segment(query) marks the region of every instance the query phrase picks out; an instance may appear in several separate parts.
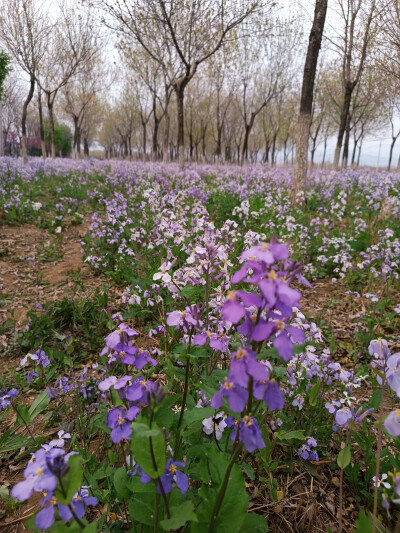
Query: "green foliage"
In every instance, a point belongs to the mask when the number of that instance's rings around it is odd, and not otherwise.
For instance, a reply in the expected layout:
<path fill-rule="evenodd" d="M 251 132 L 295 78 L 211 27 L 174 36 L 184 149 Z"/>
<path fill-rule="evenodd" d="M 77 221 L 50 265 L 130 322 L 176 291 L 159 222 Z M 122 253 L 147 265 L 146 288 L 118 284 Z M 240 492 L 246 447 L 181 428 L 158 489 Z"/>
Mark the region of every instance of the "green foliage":
<path fill-rule="evenodd" d="M 0 50 L 0 100 L 2 100 L 4 95 L 4 82 L 7 76 L 12 69 L 11 68 L 10 63 L 11 61 L 9 56 L 2 50 Z"/>
<path fill-rule="evenodd" d="M 66 156 L 70 154 L 72 150 L 73 136 L 70 128 L 66 125 L 55 122 L 54 126 L 55 142 L 56 148 L 58 152 L 60 152 L 62 156 Z M 51 137 L 50 126 L 48 120 L 45 120 L 43 125 L 44 131 L 44 136 L 46 144 L 51 144 Z"/>

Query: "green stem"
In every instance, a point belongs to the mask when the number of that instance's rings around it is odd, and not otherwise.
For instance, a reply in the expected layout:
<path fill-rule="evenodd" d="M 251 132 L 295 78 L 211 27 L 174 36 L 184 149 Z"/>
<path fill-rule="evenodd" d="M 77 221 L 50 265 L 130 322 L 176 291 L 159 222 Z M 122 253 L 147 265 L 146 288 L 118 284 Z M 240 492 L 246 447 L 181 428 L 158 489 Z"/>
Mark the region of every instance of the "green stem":
<path fill-rule="evenodd" d="M 38 444 L 29 427 L 28 424 L 23 417 L 16 406 L 12 401 L 11 404 L 11 405 L 14 410 L 18 416 L 19 416 L 28 432 L 30 436 L 33 440 L 36 445 Z"/>
<path fill-rule="evenodd" d="M 157 492 L 156 499 L 155 513 L 154 522 L 154 533 L 158 533 L 158 524 L 159 508 L 160 500 L 160 496 Z"/>
<path fill-rule="evenodd" d="M 384 410 L 384 402 L 385 382 L 383 381 L 381 389 L 381 397 L 379 413 L 379 423 L 377 439 L 376 466 L 375 472 L 374 495 L 373 511 L 372 522 L 372 533 L 375 533 L 377 524 L 378 493 L 378 482 L 380 467 L 380 461 L 382 446 L 382 433 Z"/>
<path fill-rule="evenodd" d="M 168 501 L 165 491 L 160 478 L 159 477 L 157 481 L 164 501 L 167 517 L 168 519 L 170 519 L 170 513 Z"/>
<path fill-rule="evenodd" d="M 237 443 L 237 447 L 233 452 L 225 473 L 221 486 L 216 499 L 211 517 L 208 533 L 214 533 L 216 525 L 218 515 L 222 505 L 225 495 L 231 471 L 236 460 L 241 450 L 242 445 Z"/>
<path fill-rule="evenodd" d="M 76 521 L 82 530 L 83 528 L 84 530 L 85 526 L 82 521 L 78 518 L 70 502 L 67 505 L 73 517 Z M 61 490 L 64 497 L 66 497 L 66 492 L 63 485 L 61 476 L 60 478 L 59 476 L 58 478 L 60 485 Z"/>
<path fill-rule="evenodd" d="M 185 379 L 184 390 L 181 409 L 180 415 L 177 428 L 178 430 L 181 425 L 183 418 L 185 409 L 189 385 L 189 377 L 190 365 L 189 356 L 187 356 L 185 375 Z"/>

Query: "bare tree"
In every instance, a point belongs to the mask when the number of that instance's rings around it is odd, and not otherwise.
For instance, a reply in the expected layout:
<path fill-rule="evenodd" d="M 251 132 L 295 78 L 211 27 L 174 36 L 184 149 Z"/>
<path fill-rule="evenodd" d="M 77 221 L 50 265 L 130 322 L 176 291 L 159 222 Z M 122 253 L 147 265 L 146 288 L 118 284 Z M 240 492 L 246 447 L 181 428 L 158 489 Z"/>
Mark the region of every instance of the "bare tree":
<path fill-rule="evenodd" d="M 233 36 L 233 30 L 261 7 L 261 0 L 253 0 L 246 2 L 239 0 L 193 0 L 189 3 L 185 0 L 99 0 L 100 3 L 115 20 L 119 31 L 132 36 L 139 42 L 153 60 L 161 65 L 175 92 L 177 104 L 177 143 L 180 162 L 183 163 L 184 147 L 184 103 L 185 89 L 198 70 L 199 65 L 216 53 L 227 40 Z"/>
<path fill-rule="evenodd" d="M 295 77 L 293 55 L 294 51 L 299 43 L 299 29 L 288 21 L 275 20 L 263 35 L 261 39 L 244 39 L 239 42 L 238 55 L 236 62 L 241 104 L 241 109 L 244 125 L 244 134 L 241 152 L 241 163 L 248 159 L 248 149 L 249 137 L 257 117 L 269 103 L 291 85 Z"/>
<path fill-rule="evenodd" d="M 28 160 L 26 141 L 26 122 L 29 105 L 33 97 L 38 68 L 44 56 L 52 26 L 46 17 L 41 4 L 34 0 L 9 0 L 3 4 L 0 14 L 0 39 L 17 64 L 29 76 L 29 90 L 23 105 L 21 120 L 21 128 L 22 132 L 21 147 L 25 165 Z"/>
<path fill-rule="evenodd" d="M 82 131 L 86 116 L 92 108 L 92 104 L 96 103 L 98 95 L 112 85 L 113 77 L 108 77 L 108 71 L 107 67 L 99 54 L 95 54 L 90 60 L 85 62 L 85 68 L 78 72 L 66 85 L 63 92 L 64 100 L 64 109 L 67 114 L 72 120 L 74 125 L 73 144 L 73 151 L 74 157 L 80 157 L 81 153 Z"/>
<path fill-rule="evenodd" d="M 68 83 L 70 79 L 82 69 L 86 63 L 90 61 L 97 51 L 97 34 L 91 9 L 78 10 L 76 6 L 68 5 L 66 0 L 60 3 L 59 12 L 52 31 L 49 37 L 43 59 L 36 71 L 36 78 L 43 92 L 46 96 L 51 140 L 51 155 L 54 160 L 56 153 L 54 127 L 55 123 L 54 112 L 54 102 L 59 91 Z"/>
<path fill-rule="evenodd" d="M 344 136 L 350 120 L 349 115 L 352 95 L 355 88 L 360 81 L 373 38 L 377 26 L 375 18 L 378 10 L 377 6 L 378 0 L 336 0 L 343 23 L 343 30 L 338 39 L 332 41 L 342 59 L 341 72 L 342 91 L 343 91 L 341 106 L 340 121 L 338 134 L 334 158 L 334 167 L 338 167 Z"/>
<path fill-rule="evenodd" d="M 305 62 L 301 95 L 296 148 L 296 155 L 294 175 L 291 194 L 291 203 L 305 203 L 305 187 L 307 170 L 308 148 L 310 129 L 312 118 L 312 112 L 314 88 L 314 83 L 318 59 L 324 29 L 327 7 L 327 0 L 316 0 L 314 14 L 314 20 L 310 34 L 308 48 Z"/>

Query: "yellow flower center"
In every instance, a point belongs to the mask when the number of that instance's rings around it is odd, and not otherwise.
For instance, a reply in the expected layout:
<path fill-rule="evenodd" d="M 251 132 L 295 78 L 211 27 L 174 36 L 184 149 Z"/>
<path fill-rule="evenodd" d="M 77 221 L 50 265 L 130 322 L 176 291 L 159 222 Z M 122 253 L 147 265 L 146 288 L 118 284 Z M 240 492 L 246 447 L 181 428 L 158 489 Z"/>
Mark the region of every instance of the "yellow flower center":
<path fill-rule="evenodd" d="M 235 355 L 235 359 L 242 359 L 246 354 L 247 353 L 245 349 L 243 348 L 239 348 L 236 353 Z"/>
<path fill-rule="evenodd" d="M 43 475 L 44 471 L 44 470 L 41 466 L 39 469 L 35 470 L 35 474 L 39 476 Z"/>
<path fill-rule="evenodd" d="M 123 419 L 120 415 L 118 419 L 118 424 L 121 425 L 125 422 L 124 417 Z"/>
<path fill-rule="evenodd" d="M 171 464 L 169 468 L 169 473 L 175 474 L 177 470 L 177 467 L 173 464 Z"/>
<path fill-rule="evenodd" d="M 226 300 L 230 300 L 235 299 L 235 291 L 229 291 L 226 297 Z"/>
<path fill-rule="evenodd" d="M 253 424 L 253 420 L 248 416 L 246 415 L 244 418 L 244 422 L 247 426 L 251 426 Z"/>
<path fill-rule="evenodd" d="M 275 271 L 273 270 L 272 269 L 269 273 L 268 278 L 271 280 L 275 280 L 277 279 L 277 275 Z"/>
<path fill-rule="evenodd" d="M 277 329 L 280 330 L 284 330 L 285 328 L 285 323 L 283 321 L 279 320 L 276 321 Z"/>
<path fill-rule="evenodd" d="M 207 337 L 211 337 L 212 333 L 209 331 L 206 332 Z"/>
<path fill-rule="evenodd" d="M 397 409 L 395 410 L 396 416 L 400 418 L 400 409 Z"/>
<path fill-rule="evenodd" d="M 227 377 L 226 379 L 225 377 L 224 388 L 228 390 L 228 389 L 232 389 L 234 385 L 233 382 L 228 381 Z"/>
<path fill-rule="evenodd" d="M 268 249 L 268 245 L 267 243 L 263 243 L 261 247 L 264 251 Z"/>

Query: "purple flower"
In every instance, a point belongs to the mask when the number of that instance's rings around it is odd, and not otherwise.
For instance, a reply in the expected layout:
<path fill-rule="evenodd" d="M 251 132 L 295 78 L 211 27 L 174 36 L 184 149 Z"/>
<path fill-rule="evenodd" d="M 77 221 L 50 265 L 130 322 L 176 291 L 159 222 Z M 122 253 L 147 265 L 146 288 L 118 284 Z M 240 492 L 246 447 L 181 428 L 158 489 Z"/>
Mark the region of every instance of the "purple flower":
<path fill-rule="evenodd" d="M 298 450 L 298 453 L 300 457 L 304 460 L 307 460 L 310 456 L 310 447 L 307 445 L 303 444 Z"/>
<path fill-rule="evenodd" d="M 306 437 L 307 439 L 307 445 L 314 448 L 317 446 L 317 441 L 312 437 Z"/>
<path fill-rule="evenodd" d="M 352 418 L 352 413 L 349 407 L 345 406 L 338 410 L 335 415 L 335 419 L 336 423 L 340 426 L 347 426 L 347 422 Z"/>
<path fill-rule="evenodd" d="M 400 353 L 397 353 L 388 358 L 387 365 L 386 374 L 389 386 L 399 397 L 400 395 Z"/>
<path fill-rule="evenodd" d="M 146 404 L 147 403 L 147 394 L 151 391 L 154 386 L 153 382 L 146 380 L 142 377 L 138 377 L 133 381 L 132 385 L 126 388 L 125 393 L 126 398 L 130 401 L 135 401 Z"/>
<path fill-rule="evenodd" d="M 389 414 L 385 420 L 384 425 L 385 428 L 388 433 L 393 436 L 396 437 L 400 436 L 400 409 L 396 409 Z"/>
<path fill-rule="evenodd" d="M 264 400 L 269 410 L 282 410 L 285 402 L 284 397 L 278 383 L 274 379 L 270 379 L 265 382 L 260 382 L 255 385 L 254 390 L 254 396 L 258 399 L 264 399 Z"/>
<path fill-rule="evenodd" d="M 334 402 L 328 402 L 325 404 L 325 408 L 327 409 L 330 414 L 335 414 L 338 408 L 341 407 L 341 403 L 337 401 L 332 401 Z"/>
<path fill-rule="evenodd" d="M 0 396 L 0 410 L 4 409 L 10 405 L 11 404 L 11 400 L 18 394 L 18 390 L 16 389 L 10 389 L 7 393 Z"/>
<path fill-rule="evenodd" d="M 172 490 L 172 486 L 173 480 L 183 495 L 186 493 L 189 487 L 189 480 L 188 476 L 179 470 L 178 471 L 178 467 L 185 467 L 185 462 L 175 462 L 168 458 L 165 469 L 164 474 L 161 476 L 160 481 L 166 494 Z"/>
<path fill-rule="evenodd" d="M 246 388 L 248 385 L 249 377 L 253 377 L 256 381 L 263 381 L 269 379 L 269 373 L 266 367 L 256 360 L 256 353 L 246 347 L 241 347 L 232 355 L 229 377 L 234 383 Z"/>
<path fill-rule="evenodd" d="M 255 418 L 250 416 L 246 416 L 240 421 L 236 421 L 234 427 L 231 437 L 232 441 L 235 441 L 237 433 L 239 427 L 239 441 L 243 443 L 245 447 L 248 452 L 252 452 L 257 449 L 261 449 L 265 447 L 265 444 L 263 440 L 261 431 Z"/>
<path fill-rule="evenodd" d="M 36 526 L 41 529 L 49 529 L 53 524 L 55 520 L 55 505 L 57 507 L 60 518 L 65 521 L 68 521 L 74 518 L 71 510 L 69 506 L 60 504 L 55 497 L 52 492 L 49 492 L 44 499 L 40 502 L 43 509 L 37 513 L 35 520 Z M 83 518 L 85 514 L 85 507 L 97 505 L 98 501 L 96 497 L 89 497 L 89 493 L 86 487 L 82 487 L 74 496 L 70 502 L 70 506 L 79 519 Z"/>
<path fill-rule="evenodd" d="M 105 338 L 106 346 L 105 350 L 110 349 L 115 349 L 118 344 L 128 345 L 130 338 L 139 335 L 134 329 L 130 328 L 125 324 L 121 323 L 117 329 L 117 330 L 111 333 Z M 104 349 L 101 355 L 103 355 Z"/>
<path fill-rule="evenodd" d="M 225 378 L 225 380 L 220 389 L 213 397 L 211 401 L 211 406 L 215 409 L 219 409 L 223 402 L 223 397 L 226 396 L 230 409 L 235 412 L 239 412 L 243 411 L 248 399 L 248 393 L 246 389 L 235 383 L 229 378 Z"/>
<path fill-rule="evenodd" d="M 160 495 L 161 491 L 159 486 L 159 482 L 167 495 L 172 489 L 174 481 L 183 495 L 187 492 L 189 485 L 189 480 L 188 476 L 179 470 L 178 467 L 184 467 L 186 463 L 173 461 L 172 459 L 168 459 L 165 468 L 164 472 L 157 483 L 157 491 Z M 131 475 L 135 475 L 138 471 L 141 475 L 140 480 L 143 483 L 149 483 L 153 480 L 137 465 L 136 465 Z"/>
<path fill-rule="evenodd" d="M 222 309 L 222 316 L 224 320 L 233 324 L 237 324 L 246 314 L 245 308 L 241 305 L 237 299 L 234 291 L 230 291 L 227 296 L 225 303 Z"/>
<path fill-rule="evenodd" d="M 33 454 L 33 461 L 29 462 L 23 473 L 25 479 L 14 486 L 10 494 L 19 501 L 23 501 L 27 500 L 32 496 L 33 492 L 54 491 L 57 485 L 57 478 L 53 470 L 51 461 L 52 461 L 58 457 L 65 454 L 64 450 L 57 448 L 52 448 L 48 450 L 41 449 Z"/>
<path fill-rule="evenodd" d="M 370 355 L 382 360 L 387 360 L 390 356 L 390 350 L 389 350 L 387 341 L 383 339 L 376 339 L 378 340 L 373 340 L 370 342 L 368 350 Z"/>
<path fill-rule="evenodd" d="M 224 335 L 220 335 L 213 333 L 209 331 L 204 331 L 204 332 L 197 334 L 193 337 L 193 344 L 203 346 L 208 341 L 211 348 L 215 350 L 222 351 L 226 351 L 228 344 L 228 338 Z"/>
<path fill-rule="evenodd" d="M 139 406 L 132 406 L 127 412 L 125 408 L 114 408 L 107 413 L 106 420 L 106 425 L 112 430 L 110 436 L 111 440 L 115 443 L 118 443 L 122 440 L 129 440 L 130 436 L 132 432 L 131 425 L 132 420 L 138 415 L 139 411 Z"/>

